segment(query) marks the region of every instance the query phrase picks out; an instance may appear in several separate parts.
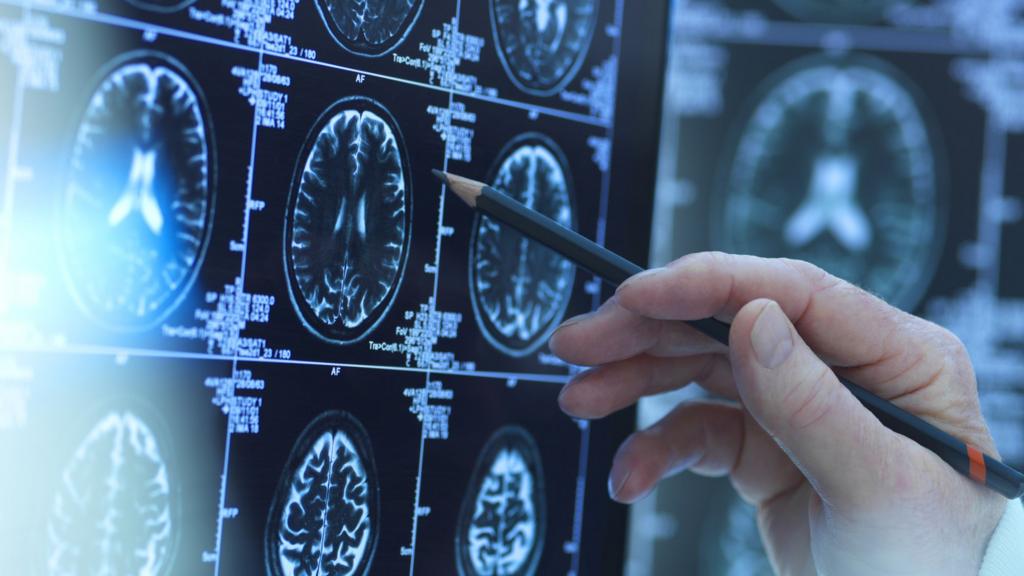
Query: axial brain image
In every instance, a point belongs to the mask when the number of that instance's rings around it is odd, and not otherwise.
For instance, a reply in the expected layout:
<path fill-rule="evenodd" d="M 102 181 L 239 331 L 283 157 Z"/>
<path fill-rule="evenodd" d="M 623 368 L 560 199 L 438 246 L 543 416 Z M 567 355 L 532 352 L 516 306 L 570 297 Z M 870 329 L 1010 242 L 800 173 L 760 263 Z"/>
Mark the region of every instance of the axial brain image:
<path fill-rule="evenodd" d="M 712 227 L 713 246 L 724 251 L 770 257 L 785 257 L 809 261 L 880 296 L 896 306 L 910 310 L 916 306 L 935 273 L 946 228 L 947 204 L 943 183 L 944 163 L 932 139 L 927 116 L 910 83 L 883 62 L 868 56 L 813 56 L 797 59 L 765 81 L 750 113 L 741 121 L 719 191 L 715 196 L 717 225 Z"/>
<path fill-rule="evenodd" d="M 161 448 L 151 428 L 131 411 L 109 413 L 95 425 L 77 448 L 64 470 L 53 504 L 48 526 L 49 542 L 47 574 L 66 576 L 115 575 L 124 576 L 160 576 L 170 572 L 177 527 L 173 504 L 172 480 Z"/>
<path fill-rule="evenodd" d="M 163 319 L 179 302 L 194 279 L 206 249 L 214 197 L 210 174 L 212 151 L 201 98 L 196 87 L 181 68 L 160 56 L 146 55 L 123 62 L 103 78 L 84 111 L 73 144 L 64 201 L 63 246 L 67 275 L 72 292 L 83 309 L 102 324 L 123 328 L 146 328 Z"/>
<path fill-rule="evenodd" d="M 317 6 L 329 30 L 336 41 L 349 51 L 359 54 L 370 55 L 381 55 L 395 48 L 401 43 L 417 18 L 422 8 L 423 0 L 317 0 Z"/>
<path fill-rule="evenodd" d="M 368 436 L 360 423 L 346 412 L 328 412 L 315 419 L 300 436 L 285 469 L 271 508 L 267 526 L 265 548 L 267 570 L 270 576 L 359 576 L 369 573 L 379 531 L 378 496 L 374 463 Z"/>
<path fill-rule="evenodd" d="M 306 324 L 321 337 L 337 343 L 349 343 L 364 337 L 386 313 L 397 291 L 406 262 L 411 230 L 411 189 L 404 149 L 397 126 L 387 111 L 366 98 L 351 98 L 337 103 L 314 129 L 292 192 L 285 249 L 293 301 Z"/>
<path fill-rule="evenodd" d="M 523 428 L 508 426 L 497 431 L 486 444 L 478 459 L 470 485 L 461 507 L 456 543 L 457 564 L 460 576 L 525 576 L 534 574 L 542 551 L 546 521 L 546 505 L 544 493 L 542 468 L 538 449 L 532 437 Z"/>
<path fill-rule="evenodd" d="M 483 215 L 479 218 L 471 248 L 471 295 L 478 322 L 486 337 L 496 348 L 512 356 L 523 356 L 537 349 L 562 319 L 572 291 L 575 275 L 574 266 L 558 254 Z M 492 182 L 493 186 L 533 209 L 571 228 L 574 220 L 570 197 L 571 188 L 564 156 L 553 142 L 538 134 L 528 134 L 515 140 L 506 148 Z"/>
<path fill-rule="evenodd" d="M 576 73 L 589 48 L 596 22 L 598 4 L 596 0 L 490 0 L 495 43 L 506 71 L 514 83 L 524 91 L 540 95 L 551 95 L 565 86 Z"/>

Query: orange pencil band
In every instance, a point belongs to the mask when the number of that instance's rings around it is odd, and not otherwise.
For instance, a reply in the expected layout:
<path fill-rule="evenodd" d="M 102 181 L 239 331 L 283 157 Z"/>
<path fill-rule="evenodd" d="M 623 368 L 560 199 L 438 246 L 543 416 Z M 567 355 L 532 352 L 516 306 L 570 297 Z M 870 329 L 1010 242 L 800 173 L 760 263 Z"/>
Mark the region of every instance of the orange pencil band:
<path fill-rule="evenodd" d="M 630 261 L 514 200 L 509 196 L 480 182 L 434 170 L 434 174 L 453 192 L 473 208 L 545 245 L 581 267 L 589 270 L 613 286 L 644 270 Z M 922 419 L 904 410 L 846 379 L 836 375 L 845 387 L 888 428 L 909 438 L 937 455 L 958 472 L 1008 498 L 1015 499 L 1024 494 L 1024 474 L 1002 462 L 987 455 Z M 685 322 L 707 336 L 727 346 L 730 325 L 712 318 Z"/>

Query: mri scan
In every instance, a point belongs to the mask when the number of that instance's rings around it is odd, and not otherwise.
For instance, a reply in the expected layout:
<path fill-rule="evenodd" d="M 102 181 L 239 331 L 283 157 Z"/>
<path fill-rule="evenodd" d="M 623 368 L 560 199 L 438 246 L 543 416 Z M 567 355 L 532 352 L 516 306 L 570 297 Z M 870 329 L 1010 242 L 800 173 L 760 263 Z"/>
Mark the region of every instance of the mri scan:
<path fill-rule="evenodd" d="M 544 480 L 539 451 L 533 438 L 523 428 L 508 426 L 497 431 L 488 441 L 478 458 L 469 488 L 461 507 L 456 542 L 457 565 L 460 576 L 525 576 L 534 574 L 542 552 L 546 522 L 546 504 L 544 492 Z"/>
<path fill-rule="evenodd" d="M 399 129 L 389 112 L 371 99 L 355 97 L 342 100 L 328 110 L 314 128 L 296 173 L 286 225 L 285 254 L 292 300 L 306 325 L 317 335 L 330 342 L 346 344 L 359 340 L 371 331 L 383 318 L 395 298 L 406 265 L 411 231 L 412 194 L 408 160 Z"/>
<path fill-rule="evenodd" d="M 207 248 L 214 204 L 212 140 L 201 93 L 187 72 L 170 58 L 153 53 L 137 53 L 115 63 L 88 100 L 73 141 L 63 208 L 62 245 L 70 290 L 86 313 L 102 324 L 121 329 L 144 329 L 161 322 L 180 302 L 192 283 Z"/>
<path fill-rule="evenodd" d="M 511 356 L 525 356 L 540 347 L 564 316 L 574 284 L 575 268 L 570 262 L 549 249 L 500 224 L 487 216 L 480 216 L 471 241 L 470 272 L 471 298 L 478 323 L 487 340 L 499 350 Z M 567 227 L 575 227 L 571 197 L 572 189 L 567 163 L 561 150 L 547 137 L 532 132 L 516 138 L 503 151 L 491 182 L 495 188 Z"/>
<path fill-rule="evenodd" d="M 879 61 L 864 56 L 839 58 L 812 56 L 784 68 L 762 88 L 756 102 L 735 135 L 735 147 L 725 172 L 713 232 L 716 248 L 732 252 L 808 260 L 883 297 L 895 305 L 909 309 L 916 305 L 935 271 L 945 231 L 947 203 L 935 144 L 913 92 L 897 73 Z"/>
<path fill-rule="evenodd" d="M 302 432 L 287 463 L 271 508 L 265 536 L 265 557 L 268 576 L 361 576 L 369 573 L 380 529 L 379 498 L 376 473 L 369 437 L 360 423 L 348 413 L 333 411 L 319 416 Z"/>
<path fill-rule="evenodd" d="M 514 84 L 525 92 L 545 96 L 558 92 L 575 76 L 589 48 L 597 18 L 598 2 L 594 0 L 489 0 L 496 47 L 505 70 Z"/>
<path fill-rule="evenodd" d="M 160 576 L 170 573 L 178 529 L 172 477 L 165 458 L 164 450 L 150 426 L 131 411 L 114 411 L 103 417 L 89 432 L 79 445 L 64 470 L 53 502 L 48 530 L 49 546 L 46 573 L 56 576 L 118 575 L 125 576 Z"/>
<path fill-rule="evenodd" d="M 329 31 L 337 43 L 347 50 L 357 54 L 375 56 L 386 54 L 395 48 L 402 42 L 417 19 L 422 8 L 424 0 L 316 0 L 316 5 Z"/>

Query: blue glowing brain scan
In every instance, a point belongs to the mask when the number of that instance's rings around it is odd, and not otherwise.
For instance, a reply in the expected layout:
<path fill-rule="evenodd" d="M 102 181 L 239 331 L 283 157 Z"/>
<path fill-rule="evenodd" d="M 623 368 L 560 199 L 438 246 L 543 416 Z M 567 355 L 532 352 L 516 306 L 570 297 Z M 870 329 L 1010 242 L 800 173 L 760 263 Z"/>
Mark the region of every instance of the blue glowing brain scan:
<path fill-rule="evenodd" d="M 47 574 L 65 576 L 119 575 L 124 576 L 160 576 L 170 573 L 177 536 L 176 504 L 171 475 L 161 446 L 151 427 L 131 411 L 115 411 L 107 414 L 94 426 L 77 448 L 64 470 L 54 499 L 48 527 L 49 553 L 46 568 Z"/>
<path fill-rule="evenodd" d="M 737 253 L 808 260 L 908 310 L 918 303 L 937 267 L 945 232 L 948 204 L 942 184 L 945 166 L 939 161 L 927 119 L 908 82 L 884 63 L 866 56 L 813 56 L 793 62 L 768 79 L 754 98 L 750 111 L 738 125 L 715 202 L 714 248 Z"/>
<path fill-rule="evenodd" d="M 369 573 L 379 534 L 379 497 L 376 473 L 369 437 L 361 424 L 347 412 L 331 411 L 318 416 L 301 434 L 286 465 L 270 510 L 265 537 L 265 559 L 268 576 L 361 576 Z"/>
<path fill-rule="evenodd" d="M 398 46 L 405 38 L 421 12 L 424 0 L 316 0 L 317 7 L 329 31 L 337 43 L 347 50 L 360 55 L 375 56 L 386 54 Z"/>
<path fill-rule="evenodd" d="M 576 75 L 589 48 L 596 23 L 598 7 L 598 0 L 490 0 L 492 24 L 498 54 L 509 77 L 517 87 L 528 93 L 545 96 L 558 92 Z"/>
<path fill-rule="evenodd" d="M 543 471 L 538 447 L 530 434 L 519 426 L 506 426 L 493 434 L 484 447 L 477 461 L 471 481 L 461 506 L 455 544 L 459 576 L 533 576 L 542 552 L 546 528 L 546 506 Z"/>
<path fill-rule="evenodd" d="M 573 264 L 549 249 L 500 224 L 487 216 L 480 216 L 471 241 L 470 270 L 471 298 L 478 323 L 487 340 L 499 350 L 511 356 L 525 356 L 540 347 L 564 316 L 574 284 L 575 270 Z M 514 139 L 501 154 L 498 166 L 491 179 L 492 185 L 520 202 L 568 227 L 574 227 L 574 216 L 571 201 L 571 182 L 564 154 L 549 138 L 531 132 Z"/>
<path fill-rule="evenodd" d="M 117 62 L 90 97 L 79 124 L 72 148 L 64 201 L 62 243 L 66 274 L 73 296 L 86 313 L 101 324 L 120 329 L 146 329 L 162 321 L 180 302 L 195 278 L 208 244 L 214 202 L 212 140 L 201 94 L 188 73 L 174 61 L 154 53 L 137 53 Z"/>
<path fill-rule="evenodd" d="M 390 113 L 374 101 L 359 96 L 340 101 L 330 108 L 314 127 L 298 167 L 289 205 L 289 217 L 286 223 L 285 251 L 292 301 L 307 327 L 321 338 L 344 345 L 361 339 L 379 323 L 393 302 L 405 269 L 411 232 L 412 193 L 409 165 L 399 129 Z"/>

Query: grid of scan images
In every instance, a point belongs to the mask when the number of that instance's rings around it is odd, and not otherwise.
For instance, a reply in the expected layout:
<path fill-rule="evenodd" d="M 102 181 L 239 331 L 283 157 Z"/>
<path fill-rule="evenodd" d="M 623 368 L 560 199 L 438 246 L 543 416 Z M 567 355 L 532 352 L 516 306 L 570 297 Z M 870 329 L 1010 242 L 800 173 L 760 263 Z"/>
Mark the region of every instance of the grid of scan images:
<path fill-rule="evenodd" d="M 613 449 L 633 425 L 629 415 L 601 424 L 574 421 L 559 412 L 555 397 L 573 370 L 548 353 L 546 339 L 565 317 L 592 309 L 602 296 L 600 283 L 558 256 L 450 199 L 430 170 L 439 168 L 492 182 L 521 202 L 594 239 L 606 236 L 624 0 L 0 0 L 0 462 L 0 573 L 78 576 L 456 574 L 463 576 L 599 573 L 624 557 L 626 511 L 608 501 L 603 485 Z"/>
<path fill-rule="evenodd" d="M 1024 136 L 1024 3 L 1019 0 L 676 0 L 673 6 L 651 264 L 664 263 L 684 253 L 708 249 L 809 260 L 903 308 L 950 328 L 965 343 L 975 363 L 983 408 L 1003 458 L 1017 466 L 1024 464 L 1024 276 L 1020 272 L 1024 208 Z M 719 576 L 771 574 L 751 508 L 737 498 L 727 482 L 685 476 L 671 480 L 635 509 L 629 574 L 636 576 L 667 573 Z M 689 391 L 642 405 L 641 425 L 656 420 Z"/>

